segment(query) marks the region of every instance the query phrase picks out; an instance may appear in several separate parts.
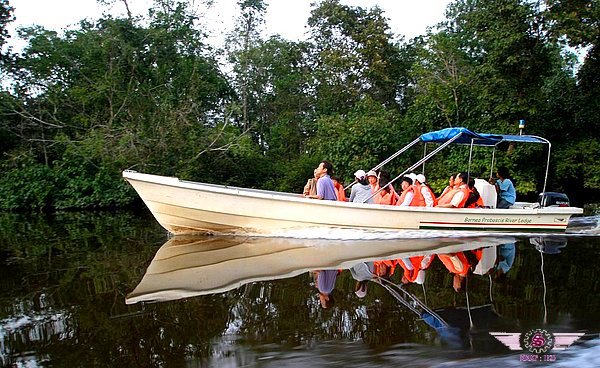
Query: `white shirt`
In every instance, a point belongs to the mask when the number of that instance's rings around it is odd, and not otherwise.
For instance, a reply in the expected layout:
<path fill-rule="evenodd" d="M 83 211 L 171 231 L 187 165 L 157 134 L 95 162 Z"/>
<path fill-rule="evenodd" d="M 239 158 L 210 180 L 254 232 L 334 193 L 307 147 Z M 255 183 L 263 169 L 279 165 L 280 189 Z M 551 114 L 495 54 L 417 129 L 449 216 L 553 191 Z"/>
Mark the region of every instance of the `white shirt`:
<path fill-rule="evenodd" d="M 400 206 L 410 206 L 411 203 L 414 197 L 414 193 L 411 191 L 407 193 L 404 199 L 404 200 Z"/>
<path fill-rule="evenodd" d="M 452 198 L 450 203 L 454 206 L 452 207 L 458 207 L 463 200 L 464 198 L 464 192 L 461 190 L 460 190 L 454 194 Z M 466 184 L 464 184 L 459 187 L 461 189 L 466 187 Z"/>
<path fill-rule="evenodd" d="M 429 189 L 424 185 L 421 185 L 421 192 L 426 204 L 426 207 L 433 207 L 434 205 L 434 200 Z"/>

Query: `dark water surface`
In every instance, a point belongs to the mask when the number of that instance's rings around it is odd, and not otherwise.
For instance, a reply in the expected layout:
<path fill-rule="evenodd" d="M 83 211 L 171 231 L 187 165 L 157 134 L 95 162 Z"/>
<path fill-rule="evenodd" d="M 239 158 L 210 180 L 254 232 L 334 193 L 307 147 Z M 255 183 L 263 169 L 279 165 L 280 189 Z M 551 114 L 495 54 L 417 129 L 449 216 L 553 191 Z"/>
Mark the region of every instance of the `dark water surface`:
<path fill-rule="evenodd" d="M 0 365 L 20 367 L 129 366 L 149 367 L 328 366 L 338 367 L 357 366 L 559 366 L 600 367 L 600 237 L 594 229 L 597 218 L 581 219 L 577 234 L 542 236 L 482 234 L 466 237 L 458 234 L 409 232 L 386 235 L 385 239 L 358 233 L 337 240 L 236 237 L 169 238 L 149 215 L 129 213 L 71 213 L 49 216 L 0 215 Z M 383 276 L 366 281 L 366 295 L 356 295 L 356 279 L 350 271 L 368 267 Z M 457 293 L 452 284 L 460 278 L 449 271 L 464 267 L 469 270 Z M 518 346 L 512 351 L 490 333 L 502 332 Z M 323 309 L 319 289 L 334 300 L 329 308 Z M 428 257 L 432 263 L 420 274 L 416 271 Z M 547 350 L 535 355 L 525 344 Z M 560 346 L 569 336 L 577 342 Z M 521 362 L 526 359 L 547 360 L 543 362 Z M 415 282 L 402 283 L 402 276 Z"/>

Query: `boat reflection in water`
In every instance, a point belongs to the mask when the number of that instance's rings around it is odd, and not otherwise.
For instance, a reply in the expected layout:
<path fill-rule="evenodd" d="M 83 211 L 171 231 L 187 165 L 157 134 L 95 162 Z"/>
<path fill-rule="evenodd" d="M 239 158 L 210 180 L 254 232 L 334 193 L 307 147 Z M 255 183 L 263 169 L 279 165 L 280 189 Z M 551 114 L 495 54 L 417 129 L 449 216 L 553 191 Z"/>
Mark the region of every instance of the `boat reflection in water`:
<path fill-rule="evenodd" d="M 140 283 L 126 298 L 126 303 L 167 301 L 207 294 L 222 293 L 252 282 L 289 278 L 307 272 L 317 270 L 344 270 L 351 269 L 361 262 L 376 262 L 379 269 L 386 269 L 388 273 L 381 271 L 379 275 L 386 278 L 392 274 L 398 263 L 405 259 L 415 259 L 438 254 L 458 254 L 470 250 L 502 244 L 515 239 L 504 237 L 484 237 L 462 238 L 443 237 L 437 238 L 414 238 L 389 240 L 343 241 L 330 241 L 282 238 L 194 237 L 174 237 L 167 241 L 157 252 Z M 408 279 L 416 278 L 416 273 Z M 452 257 L 449 262 L 455 261 Z"/>
<path fill-rule="evenodd" d="M 515 319 L 516 313 L 509 308 L 541 308 L 543 302 L 543 320 L 527 322 L 534 327 L 547 326 L 546 286 L 543 261 L 544 254 L 555 254 L 566 246 L 567 238 L 539 236 L 528 240 L 542 256 L 541 264 L 543 293 L 543 301 L 536 300 L 526 305 L 511 305 L 501 294 L 500 313 L 495 306 L 495 283 L 509 280 L 511 271 L 517 260 L 517 238 L 505 236 L 483 236 L 464 238 L 448 237 L 381 240 L 353 240 L 327 241 L 310 239 L 213 237 L 175 237 L 169 240 L 159 249 L 139 284 L 126 298 L 127 305 L 142 302 L 161 302 L 229 291 L 251 283 L 289 278 L 308 273 L 312 276 L 312 285 L 305 286 L 312 289 L 321 309 L 332 309 L 336 303 L 336 296 L 346 290 L 349 294 L 343 296 L 346 307 L 349 296 L 359 303 L 378 303 L 383 294 L 391 296 L 404 311 L 409 311 L 420 325 L 419 330 L 428 329 L 442 345 L 500 353 L 509 350 L 491 335 L 492 331 L 517 331 L 530 327 Z M 519 281 L 513 279 L 511 283 L 504 282 L 503 289 L 519 287 Z M 539 268 L 535 265 L 530 272 L 539 276 Z M 501 310 L 508 311 L 509 317 L 502 316 Z M 479 295 L 472 295 L 477 288 Z M 347 287 L 350 280 L 352 287 Z"/>

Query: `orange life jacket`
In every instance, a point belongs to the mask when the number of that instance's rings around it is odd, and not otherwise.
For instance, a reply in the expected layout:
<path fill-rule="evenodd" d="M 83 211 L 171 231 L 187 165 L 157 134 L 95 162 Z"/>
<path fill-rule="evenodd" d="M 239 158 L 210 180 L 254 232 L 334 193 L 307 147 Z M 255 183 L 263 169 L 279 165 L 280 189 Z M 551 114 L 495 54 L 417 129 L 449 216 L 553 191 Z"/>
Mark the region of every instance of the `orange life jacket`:
<path fill-rule="evenodd" d="M 414 184 L 414 196 L 410 206 L 419 206 L 424 207 L 426 206 L 426 202 L 424 197 L 422 193 L 422 189 L 424 188 L 430 193 L 431 197 L 433 200 L 433 204 L 435 207 L 436 203 L 436 200 L 435 195 L 427 185 L 419 184 Z"/>
<path fill-rule="evenodd" d="M 419 272 L 421 268 L 421 262 L 425 256 L 415 256 L 408 258 L 412 266 L 412 270 L 408 268 L 402 259 L 397 259 L 397 264 L 403 268 L 404 272 L 404 277 L 410 282 L 415 282 L 418 276 Z"/>
<path fill-rule="evenodd" d="M 334 185 L 336 192 L 336 196 L 338 201 L 347 201 L 347 200 L 343 185 L 342 185 L 338 182 L 334 183 Z"/>
<path fill-rule="evenodd" d="M 399 195 L 397 194 L 392 186 L 391 186 L 387 188 L 390 188 L 389 192 L 388 192 L 384 190 L 378 193 L 375 197 L 375 203 L 385 205 L 396 205 Z"/>
<path fill-rule="evenodd" d="M 469 191 L 467 186 L 463 184 L 463 186 L 453 189 L 443 196 L 439 198 L 438 203 L 438 204 L 443 205 L 450 203 L 455 195 L 460 191 L 464 192 L 463 193 L 463 198 L 462 200 L 457 207 L 458 208 L 462 208 L 467 200 L 469 195 Z"/>
<path fill-rule="evenodd" d="M 484 207 L 484 203 L 482 198 L 481 195 L 480 195 L 476 202 L 470 204 L 467 208 L 479 208 Z M 469 190 L 469 195 L 472 191 L 473 190 Z"/>
<path fill-rule="evenodd" d="M 469 263 L 466 257 L 461 251 L 457 253 L 449 254 L 439 254 L 437 255 L 444 265 L 451 273 L 456 274 L 463 276 L 466 276 L 469 270 Z"/>
<path fill-rule="evenodd" d="M 383 276 L 389 276 L 393 275 L 396 266 L 396 262 L 392 260 L 383 260 L 381 261 L 374 261 L 374 272 L 372 272 L 376 275 Z M 383 270 L 387 267 L 387 270 L 384 274 Z"/>

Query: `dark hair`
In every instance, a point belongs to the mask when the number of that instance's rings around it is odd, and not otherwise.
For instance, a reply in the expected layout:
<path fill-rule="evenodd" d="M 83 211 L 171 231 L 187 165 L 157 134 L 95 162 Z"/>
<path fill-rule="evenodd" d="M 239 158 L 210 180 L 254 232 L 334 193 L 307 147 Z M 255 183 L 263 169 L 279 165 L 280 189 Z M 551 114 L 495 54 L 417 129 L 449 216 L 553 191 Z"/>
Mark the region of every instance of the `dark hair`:
<path fill-rule="evenodd" d="M 337 181 L 339 183 L 343 185 L 340 177 L 336 176 L 331 176 L 331 180 Z"/>
<path fill-rule="evenodd" d="M 335 304 L 334 291 L 332 291 L 332 292 L 328 294 L 328 300 L 326 301 L 322 304 L 321 305 L 323 309 L 331 309 L 334 305 Z"/>
<path fill-rule="evenodd" d="M 333 173 L 333 165 L 329 162 L 325 160 L 324 160 L 320 162 L 323 164 L 323 168 L 327 169 L 327 174 L 329 174 L 331 176 Z"/>
<path fill-rule="evenodd" d="M 468 182 L 468 187 L 471 191 L 464 205 L 465 208 L 469 207 L 471 204 L 475 203 L 479 200 L 480 196 L 480 195 L 478 191 L 475 186 L 475 180 L 471 177 Z"/>
<path fill-rule="evenodd" d="M 369 183 L 367 179 L 365 178 L 367 177 L 361 177 L 356 179 L 358 183 L 362 184 L 363 185 L 368 185 Z"/>
<path fill-rule="evenodd" d="M 413 181 L 410 177 L 404 176 L 403 176 L 401 180 L 401 181 L 405 181 L 406 182 L 410 185 L 414 184 L 413 183 Z"/>
<path fill-rule="evenodd" d="M 498 167 L 497 172 L 499 176 L 505 179 L 510 177 L 509 171 L 506 167 L 502 166 L 503 167 Z"/>
<path fill-rule="evenodd" d="M 379 179 L 379 184 L 380 188 L 385 188 L 382 190 L 389 193 L 391 189 L 391 187 L 390 185 L 386 186 L 389 182 L 389 177 L 387 176 L 382 175 Z"/>
<path fill-rule="evenodd" d="M 457 174 L 456 173 L 456 177 L 460 177 L 463 183 L 468 183 L 469 177 L 466 173 L 462 172 Z"/>

